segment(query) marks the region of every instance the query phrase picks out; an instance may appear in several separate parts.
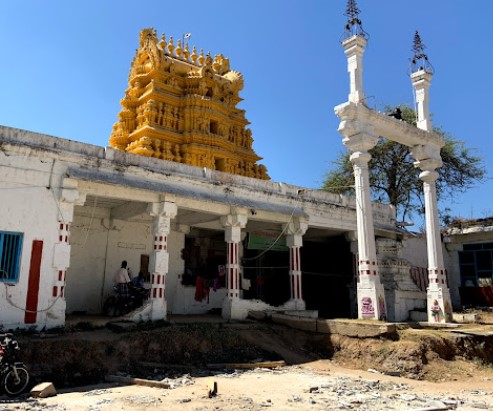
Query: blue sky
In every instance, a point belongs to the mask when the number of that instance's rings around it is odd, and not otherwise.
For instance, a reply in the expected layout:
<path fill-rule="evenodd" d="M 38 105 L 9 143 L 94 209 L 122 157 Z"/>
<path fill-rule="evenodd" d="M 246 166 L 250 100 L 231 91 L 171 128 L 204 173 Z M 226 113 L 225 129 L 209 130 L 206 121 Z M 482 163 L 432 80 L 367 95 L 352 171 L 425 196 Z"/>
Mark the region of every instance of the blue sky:
<path fill-rule="evenodd" d="M 320 187 L 324 175 L 339 152 L 344 150 L 337 128 L 339 122 L 333 111 L 334 106 L 346 101 L 349 87 L 345 56 L 340 41 L 345 21 L 346 0 L 294 0 L 180 1 L 148 0 L 144 2 L 117 0 L 1 0 L 0 5 L 0 124 L 103 146 L 107 145 L 112 126 L 120 109 L 119 102 L 126 88 L 130 64 L 137 48 L 139 31 L 149 26 L 176 39 L 189 32 L 193 34 L 189 43 L 214 54 L 221 53 L 230 58 L 232 68 L 243 73 L 245 81 L 241 105 L 251 123 L 256 153 L 261 156 L 273 180 L 313 188 Z M 484 158 L 488 175 L 485 183 L 448 203 L 453 215 L 468 218 L 480 218 L 493 214 L 493 187 L 491 154 L 493 150 L 491 128 L 493 84 L 491 70 L 493 60 L 490 30 L 493 5 L 492 0 L 430 0 L 426 2 L 396 2 L 392 0 L 357 0 L 364 27 L 371 37 L 364 58 L 364 90 L 372 107 L 380 109 L 387 104 L 413 103 L 408 66 L 415 29 L 419 31 L 435 73 L 430 91 L 430 108 L 434 115 L 434 123 L 462 140 Z"/>

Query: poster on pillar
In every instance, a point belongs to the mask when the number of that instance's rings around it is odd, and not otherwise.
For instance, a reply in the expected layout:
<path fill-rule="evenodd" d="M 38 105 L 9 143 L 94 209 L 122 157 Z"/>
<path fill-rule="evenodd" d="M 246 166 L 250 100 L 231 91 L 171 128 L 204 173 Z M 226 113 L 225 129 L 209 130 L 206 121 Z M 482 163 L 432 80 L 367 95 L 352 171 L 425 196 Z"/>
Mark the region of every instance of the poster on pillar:
<path fill-rule="evenodd" d="M 358 288 L 358 303 L 359 319 L 369 319 L 386 321 L 387 317 L 387 312 L 385 303 L 384 292 L 382 288 L 382 290 L 376 289 L 364 289 Z"/>
<path fill-rule="evenodd" d="M 452 321 L 452 311 L 451 302 L 448 290 L 439 289 L 435 290 L 430 290 L 429 288 L 427 295 L 428 318 L 428 322 L 433 323 L 446 323 Z"/>

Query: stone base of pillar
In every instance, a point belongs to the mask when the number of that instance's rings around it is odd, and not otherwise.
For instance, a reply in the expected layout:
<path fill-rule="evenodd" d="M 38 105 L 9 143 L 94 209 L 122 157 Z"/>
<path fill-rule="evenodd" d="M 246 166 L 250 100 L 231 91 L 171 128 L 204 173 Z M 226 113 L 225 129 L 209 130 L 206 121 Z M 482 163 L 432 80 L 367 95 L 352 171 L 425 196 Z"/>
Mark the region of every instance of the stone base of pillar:
<path fill-rule="evenodd" d="M 245 313 L 245 309 L 244 304 L 241 303 L 242 299 L 226 297 L 223 302 L 222 309 L 222 318 L 229 320 L 238 320 L 245 319 L 248 314 L 248 312 Z"/>
<path fill-rule="evenodd" d="M 140 307 L 128 314 L 124 316 L 124 318 L 130 321 L 138 323 L 140 322 L 144 322 L 151 321 L 152 319 L 151 315 L 152 311 L 152 303 L 149 299 Z"/>
<path fill-rule="evenodd" d="M 63 298 L 58 298 L 54 304 L 50 309 L 45 315 L 44 322 L 40 321 L 39 315 L 38 313 L 38 318 L 37 323 L 41 329 L 41 327 L 51 328 L 62 327 L 66 326 L 65 325 L 66 309 L 66 300 Z"/>
<path fill-rule="evenodd" d="M 153 321 L 166 320 L 167 318 L 167 301 L 164 299 L 152 299 L 151 301 L 150 320 Z"/>
<path fill-rule="evenodd" d="M 452 307 L 451 302 L 450 293 L 448 288 L 428 288 L 427 293 L 427 303 L 428 323 L 446 323 L 452 321 Z"/>
<path fill-rule="evenodd" d="M 374 287 L 364 287 L 359 283 L 357 288 L 358 310 L 358 319 L 370 319 L 387 321 L 387 312 L 385 302 L 384 288 L 379 284 L 375 284 Z"/>
<path fill-rule="evenodd" d="M 300 299 L 290 299 L 290 300 L 286 302 L 283 306 L 285 309 L 290 310 L 306 310 L 306 304 L 304 300 Z"/>

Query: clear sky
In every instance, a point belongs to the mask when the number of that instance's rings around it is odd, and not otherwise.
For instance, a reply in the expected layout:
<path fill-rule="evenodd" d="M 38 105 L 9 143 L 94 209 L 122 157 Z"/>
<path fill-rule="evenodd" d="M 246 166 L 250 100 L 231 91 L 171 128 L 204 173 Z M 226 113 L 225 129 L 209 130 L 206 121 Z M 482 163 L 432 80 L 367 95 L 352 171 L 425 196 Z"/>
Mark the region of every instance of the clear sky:
<path fill-rule="evenodd" d="M 221 53 L 230 58 L 232 68 L 243 73 L 245 81 L 241 106 L 246 112 L 254 138 L 254 148 L 267 167 L 272 180 L 318 189 L 331 163 L 344 148 L 337 130 L 339 122 L 333 111 L 334 106 L 346 101 L 349 87 L 345 56 L 340 41 L 345 21 L 346 0 L 196 0 L 178 1 L 156 0 L 137 1 L 121 0 L 0 0 L 0 124 L 106 147 L 126 87 L 130 65 L 134 56 L 140 30 L 149 26 L 178 40 L 184 33 L 192 33 L 189 43 L 214 55 Z M 430 108 L 434 115 L 434 123 L 458 138 L 484 158 L 488 175 L 485 183 L 448 203 L 453 215 L 468 218 L 481 218 L 493 214 L 493 192 L 492 165 L 493 141 L 491 129 L 493 85 L 491 21 L 493 0 L 431 0 L 425 1 L 357 0 L 363 25 L 371 37 L 364 57 L 364 89 L 371 106 L 380 110 L 386 105 L 413 104 L 412 89 L 408 74 L 414 32 L 418 29 L 435 72 L 431 87 Z"/>

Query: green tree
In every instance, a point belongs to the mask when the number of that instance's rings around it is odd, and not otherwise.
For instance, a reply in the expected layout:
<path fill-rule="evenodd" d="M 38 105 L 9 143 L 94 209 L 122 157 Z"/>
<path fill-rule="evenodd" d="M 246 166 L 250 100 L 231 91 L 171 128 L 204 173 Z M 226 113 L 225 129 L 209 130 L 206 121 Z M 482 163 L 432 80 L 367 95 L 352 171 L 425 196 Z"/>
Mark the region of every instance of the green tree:
<path fill-rule="evenodd" d="M 377 144 L 370 152 L 372 158 L 369 163 L 370 183 L 373 200 L 391 204 L 396 208 L 398 219 L 404 220 L 410 217 L 415 213 L 422 214 L 424 210 L 424 204 L 422 183 L 419 178 L 420 170 L 413 165 L 414 160 L 410 153 L 410 148 L 384 138 L 380 138 Z M 466 148 L 464 142 L 453 138 L 450 134 L 445 132 L 440 127 L 433 130 L 444 137 L 445 144 L 441 151 L 443 165 L 438 169 L 439 177 L 437 181 L 437 197 L 442 203 L 459 192 L 465 192 L 475 184 L 483 180 L 485 173 L 482 159 L 472 153 L 471 149 Z M 333 163 L 335 167 L 325 175 L 322 189 L 332 192 L 354 195 L 354 181 L 353 168 L 349 158 L 349 153 L 340 153 L 337 159 Z M 415 125 L 416 121 L 416 115 L 414 110 L 407 106 L 400 106 L 402 114 L 402 120 Z M 451 217 L 445 215 L 445 221 Z M 387 108 L 388 113 L 394 110 Z"/>

